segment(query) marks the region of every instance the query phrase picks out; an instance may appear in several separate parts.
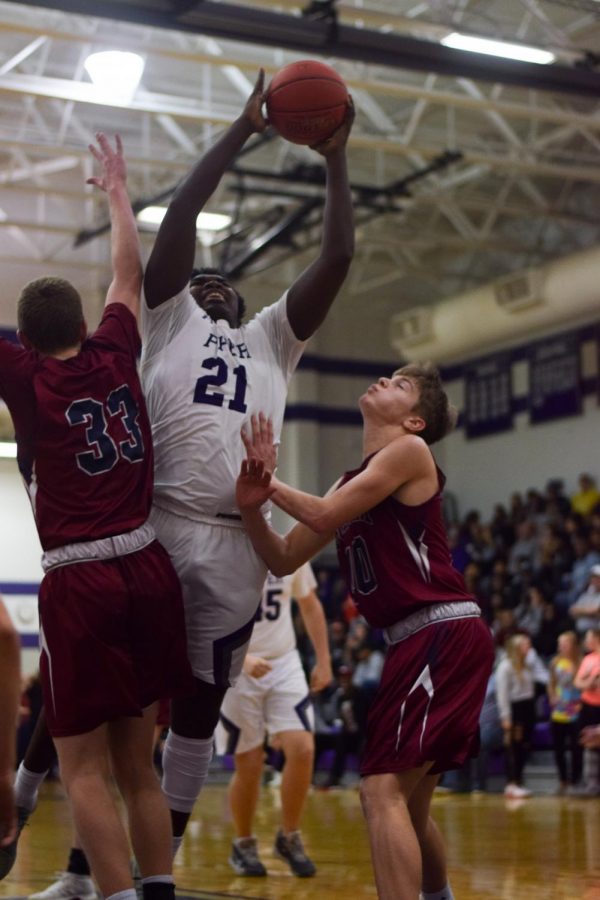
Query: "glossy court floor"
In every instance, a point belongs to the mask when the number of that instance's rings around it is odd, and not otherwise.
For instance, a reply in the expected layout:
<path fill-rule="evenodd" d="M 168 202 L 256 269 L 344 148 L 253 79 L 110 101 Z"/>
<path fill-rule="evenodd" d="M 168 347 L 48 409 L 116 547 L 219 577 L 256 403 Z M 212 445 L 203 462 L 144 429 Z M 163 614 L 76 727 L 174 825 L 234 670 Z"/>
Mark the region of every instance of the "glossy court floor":
<path fill-rule="evenodd" d="M 451 862 L 451 882 L 457 900 L 534 900 L 600 900 L 600 800 L 578 800 L 542 796 L 525 801 L 505 801 L 501 795 L 450 795 L 434 797 L 434 814 L 445 835 Z M 292 877 L 285 864 L 274 857 L 271 847 L 278 820 L 279 791 L 275 788 L 264 788 L 256 829 L 269 877 L 254 879 L 236 877 L 227 864 L 231 829 L 225 786 L 206 787 L 175 866 L 178 896 L 207 900 L 214 897 L 258 900 L 315 900 L 375 898 L 365 831 L 355 789 L 310 793 L 304 825 L 305 843 L 319 870 L 316 878 L 303 880 Z M 0 885 L 0 898 L 25 897 L 49 884 L 55 872 L 65 867 L 70 838 L 67 808 L 60 785 L 51 782 L 43 788 L 39 807 L 21 839 L 18 858 L 12 873 Z"/>

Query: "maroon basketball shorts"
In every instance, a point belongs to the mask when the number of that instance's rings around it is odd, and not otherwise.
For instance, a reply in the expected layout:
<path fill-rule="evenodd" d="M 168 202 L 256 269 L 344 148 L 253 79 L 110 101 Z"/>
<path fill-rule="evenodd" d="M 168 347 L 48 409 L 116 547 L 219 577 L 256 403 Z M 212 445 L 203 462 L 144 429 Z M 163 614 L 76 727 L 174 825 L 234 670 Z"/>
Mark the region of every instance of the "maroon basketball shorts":
<path fill-rule="evenodd" d="M 51 736 L 58 737 L 81 734 L 93 730 L 101 724 L 122 716 L 140 716 L 144 708 L 161 698 L 189 694 L 193 688 L 191 670 L 187 661 L 184 617 L 180 585 L 167 553 L 155 540 L 139 551 L 115 558 L 64 565 L 51 570 L 44 578 L 39 594 L 41 649 L 40 665 L 47 722 Z"/>
<path fill-rule="evenodd" d="M 489 629 L 479 617 L 459 619 L 450 619 L 431 624 L 409 637 L 389 647 L 379 687 L 369 712 L 366 745 L 360 769 L 361 775 L 393 773 L 420 767 L 426 762 L 432 762 L 431 775 L 459 767 L 479 750 L 479 718 L 494 658 L 494 651 Z"/>

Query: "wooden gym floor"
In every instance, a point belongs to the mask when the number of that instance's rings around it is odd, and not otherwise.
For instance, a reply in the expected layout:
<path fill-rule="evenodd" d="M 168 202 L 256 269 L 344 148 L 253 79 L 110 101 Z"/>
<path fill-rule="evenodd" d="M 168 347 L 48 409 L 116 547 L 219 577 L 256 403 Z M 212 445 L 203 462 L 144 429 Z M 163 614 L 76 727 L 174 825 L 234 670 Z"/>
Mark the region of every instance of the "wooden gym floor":
<path fill-rule="evenodd" d="M 579 800 L 543 796 L 524 801 L 505 801 L 501 795 L 435 795 L 433 812 L 446 838 L 449 852 L 451 881 L 457 900 L 527 900 L 537 897 L 552 900 L 600 900 L 600 800 Z M 272 855 L 272 840 L 277 827 L 279 794 L 277 788 L 264 788 L 256 826 L 262 858 L 268 869 L 268 878 L 252 879 L 236 877 L 227 865 L 231 828 L 225 787 L 209 785 L 203 793 L 175 866 L 178 896 L 206 900 L 210 898 L 242 898 L 250 900 L 355 900 L 375 897 L 365 831 L 355 789 L 311 793 L 308 800 L 303 832 L 306 846 L 319 869 L 315 879 L 295 879 L 284 864 Z M 0 885 L 0 898 L 24 897 L 49 885 L 56 872 L 65 868 L 70 839 L 69 814 L 60 784 L 50 783 L 43 787 L 39 807 L 22 835 L 15 868 Z"/>

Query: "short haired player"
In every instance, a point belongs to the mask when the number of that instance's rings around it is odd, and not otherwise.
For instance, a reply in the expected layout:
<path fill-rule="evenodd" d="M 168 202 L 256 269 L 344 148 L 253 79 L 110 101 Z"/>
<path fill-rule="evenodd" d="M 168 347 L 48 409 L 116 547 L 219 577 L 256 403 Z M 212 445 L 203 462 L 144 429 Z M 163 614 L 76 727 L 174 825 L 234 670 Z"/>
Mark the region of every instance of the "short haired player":
<path fill-rule="evenodd" d="M 316 868 L 304 849 L 300 831 L 301 817 L 312 777 L 314 757 L 314 717 L 306 678 L 297 648 L 292 619 L 292 599 L 296 600 L 308 634 L 314 647 L 316 660 L 310 676 L 310 690 L 316 692 L 324 689 L 332 679 L 327 627 L 323 608 L 315 591 L 317 583 L 309 563 L 305 563 L 294 574 L 278 577 L 269 573 L 263 591 L 248 651 L 239 680 L 225 695 L 217 731 L 217 745 L 222 751 L 234 754 L 235 772 L 229 786 L 229 799 L 235 833 L 229 863 L 240 876 L 264 876 L 268 872 L 259 857 L 253 825 L 259 794 L 264 757 L 264 743 L 266 735 L 270 745 L 283 751 L 285 758 L 281 784 L 281 824 L 274 843 L 275 854 L 287 862 L 294 875 L 307 878 L 315 874 Z"/>
<path fill-rule="evenodd" d="M 416 900 L 421 889 L 426 900 L 451 900 L 443 841 L 429 813 L 430 799 L 441 772 L 459 766 L 478 749 L 478 720 L 494 655 L 492 640 L 474 598 L 467 593 L 462 576 L 453 568 L 442 518 L 441 495 L 445 480 L 428 447 L 452 429 L 454 417 L 435 368 L 409 365 L 370 386 L 358 401 L 363 418 L 363 462 L 345 474 L 327 496 L 320 498 L 295 490 L 272 476 L 275 452 L 268 424 L 254 420 L 253 436 L 244 438 L 249 456 L 238 479 L 237 500 L 248 534 L 270 570 L 283 575 L 314 555 L 335 535 L 340 566 L 359 610 L 372 626 L 382 628 L 389 646 L 379 688 L 370 709 L 365 750 L 361 764 L 361 799 L 367 823 L 378 894 L 381 900 Z M 300 522 L 284 538 L 274 533 L 260 512 L 267 497 Z"/>
<path fill-rule="evenodd" d="M 110 211 L 113 276 L 99 329 L 88 337 L 79 294 L 67 280 L 46 277 L 26 284 L 18 301 L 18 324 L 22 347 L 0 340 L 0 394 L 7 404 L 15 424 L 18 465 L 29 494 L 42 547 L 44 575 L 39 594 L 42 681 L 46 721 L 55 745 L 76 828 L 103 897 L 136 900 L 129 865 L 129 843 L 113 793 L 113 774 L 128 810 L 130 837 L 143 876 L 145 900 L 174 898 L 169 814 L 152 766 L 152 740 L 158 698 L 191 689 L 191 675 L 185 652 L 185 629 L 180 587 L 170 560 L 148 521 L 152 492 L 153 457 L 150 427 L 136 369 L 140 345 L 136 320 L 142 281 L 137 230 L 126 187 L 126 168 L 119 137 L 114 150 L 104 135 L 97 134 L 98 146 L 89 148 L 102 167 L 102 175 L 89 180 L 106 192 Z M 3 876 L 11 868 L 16 848 L 15 842 L 0 855 Z"/>
<path fill-rule="evenodd" d="M 197 216 L 247 140 L 267 126 L 262 114 L 264 74 L 262 70 L 241 114 L 194 167 L 175 192 L 159 230 L 144 277 L 142 378 L 153 430 L 156 455 L 153 525 L 171 555 L 182 584 L 188 635 L 188 652 L 195 678 L 195 695 L 172 704 L 171 730 L 165 745 L 163 786 L 172 813 L 175 853 L 207 774 L 213 750 L 213 737 L 223 696 L 240 674 L 267 570 L 245 534 L 235 502 L 235 483 L 243 454 L 238 429 L 262 408 L 273 419 L 276 436 L 281 429 L 288 385 L 308 340 L 323 321 L 347 274 L 353 252 L 352 202 L 347 172 L 345 148 L 354 113 L 350 104 L 345 121 L 332 137 L 316 148 L 325 159 L 326 181 L 321 245 L 316 257 L 278 301 L 264 307 L 246 324 L 242 324 L 240 296 L 227 277 L 216 271 L 193 270 Z"/>

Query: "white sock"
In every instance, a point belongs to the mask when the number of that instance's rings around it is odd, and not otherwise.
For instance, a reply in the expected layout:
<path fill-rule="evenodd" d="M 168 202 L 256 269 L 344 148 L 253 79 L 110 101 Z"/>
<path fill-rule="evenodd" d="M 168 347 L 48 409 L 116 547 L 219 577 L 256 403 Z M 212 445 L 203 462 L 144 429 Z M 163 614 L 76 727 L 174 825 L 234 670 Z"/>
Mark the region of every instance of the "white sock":
<path fill-rule="evenodd" d="M 174 859 L 183 841 L 183 835 L 172 835 L 172 855 L 173 859 Z"/>
<path fill-rule="evenodd" d="M 105 900 L 137 900 L 136 890 L 132 888 L 126 890 L 115 893 L 105 898 Z"/>
<path fill-rule="evenodd" d="M 170 731 L 165 744 L 162 763 L 163 767 L 162 789 L 170 809 L 178 812 L 191 813 L 205 781 L 213 752 L 213 738 L 201 739 L 185 738 Z"/>
<path fill-rule="evenodd" d="M 15 798 L 15 804 L 24 808 L 33 811 L 37 803 L 38 794 L 39 788 L 47 775 L 49 770 L 39 773 L 29 771 L 25 766 L 22 761 L 17 771 L 14 788 Z"/>
<path fill-rule="evenodd" d="M 448 882 L 445 887 L 441 891 L 427 893 L 423 891 L 422 896 L 423 900 L 455 900 L 454 896 Z"/>
<path fill-rule="evenodd" d="M 171 884 L 173 883 L 173 879 L 172 875 L 158 875 L 146 877 L 141 879 L 142 885 L 154 883 L 162 883 Z"/>

